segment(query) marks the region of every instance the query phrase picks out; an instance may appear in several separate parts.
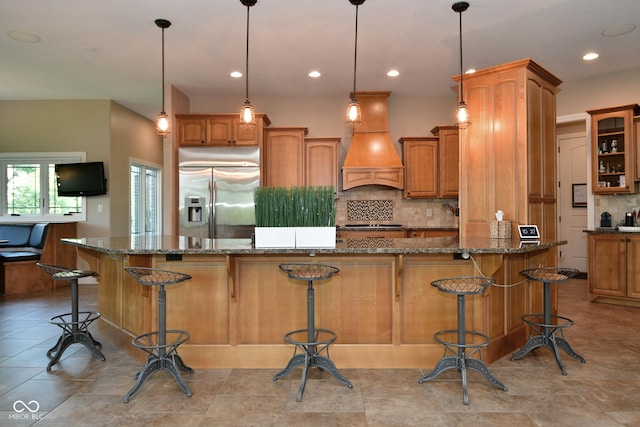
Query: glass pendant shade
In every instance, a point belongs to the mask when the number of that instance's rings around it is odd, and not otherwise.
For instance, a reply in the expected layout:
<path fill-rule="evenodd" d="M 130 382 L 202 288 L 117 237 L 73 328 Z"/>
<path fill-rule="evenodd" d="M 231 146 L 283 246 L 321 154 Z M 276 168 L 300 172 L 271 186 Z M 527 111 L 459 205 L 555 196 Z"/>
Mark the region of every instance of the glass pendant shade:
<path fill-rule="evenodd" d="M 256 126 L 256 121 L 254 108 L 247 99 L 241 109 L 240 116 L 240 127 L 245 128 L 252 128 Z"/>
<path fill-rule="evenodd" d="M 156 123 L 156 133 L 160 136 L 167 136 L 170 132 L 170 124 L 168 115 L 163 111 L 158 115 Z"/>
<path fill-rule="evenodd" d="M 461 101 L 458 105 L 456 113 L 457 123 L 459 129 L 464 129 L 470 124 L 470 120 L 468 108 L 465 102 Z"/>
<path fill-rule="evenodd" d="M 357 127 L 362 124 L 361 111 L 359 104 L 355 98 L 353 98 L 347 108 L 345 123 L 352 127 Z"/>

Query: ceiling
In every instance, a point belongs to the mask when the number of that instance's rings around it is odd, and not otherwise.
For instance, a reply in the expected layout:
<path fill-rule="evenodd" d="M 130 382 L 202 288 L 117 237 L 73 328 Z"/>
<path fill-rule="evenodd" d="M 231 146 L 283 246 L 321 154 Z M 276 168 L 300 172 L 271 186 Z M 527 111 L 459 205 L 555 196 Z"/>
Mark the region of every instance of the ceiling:
<path fill-rule="evenodd" d="M 112 99 L 152 119 L 161 108 L 161 31 L 153 22 L 158 17 L 173 22 L 165 32 L 165 81 L 191 97 L 237 96 L 239 107 L 244 100 L 245 80 L 230 78 L 230 71 L 245 71 L 246 9 L 238 0 L 118 0 L 98 1 L 76 0 L 4 0 L 0 2 L 0 100 L 51 99 Z M 640 0 L 470 0 L 470 7 L 463 15 L 464 66 L 480 69 L 530 57 L 565 82 L 640 66 L 640 29 L 615 37 L 603 37 L 601 31 L 627 24 L 640 27 Z M 250 12 L 249 98 L 277 96 L 347 96 L 353 87 L 355 8 L 348 0 L 259 0 Z M 359 9 L 358 38 L 357 90 L 383 90 L 420 96 L 451 96 L 455 84 L 450 77 L 459 73 L 459 15 L 451 9 L 452 0 L 367 0 Z M 39 42 L 14 40 L 15 32 L 37 35 Z M 597 61 L 585 62 L 580 57 L 589 50 L 601 53 Z M 385 74 L 392 67 L 400 71 L 400 77 L 390 78 Z M 313 80 L 306 75 L 316 69 L 323 75 Z"/>

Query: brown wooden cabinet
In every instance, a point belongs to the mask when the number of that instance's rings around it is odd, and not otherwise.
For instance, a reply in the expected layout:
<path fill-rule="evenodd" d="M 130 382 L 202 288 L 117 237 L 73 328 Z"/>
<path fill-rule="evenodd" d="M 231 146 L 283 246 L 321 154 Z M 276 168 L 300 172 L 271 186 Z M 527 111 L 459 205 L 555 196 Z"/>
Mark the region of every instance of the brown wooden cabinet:
<path fill-rule="evenodd" d="M 459 193 L 459 160 L 459 134 L 457 126 L 436 126 L 431 131 L 433 135 L 438 137 L 439 141 L 439 170 L 438 195 L 442 198 L 457 198 Z"/>
<path fill-rule="evenodd" d="M 264 146 L 262 153 L 262 186 L 282 186 L 286 187 L 307 185 L 308 186 L 333 186 L 337 193 L 338 171 L 338 144 L 341 138 L 305 138 L 308 130 L 302 127 L 290 127 L 286 128 L 270 128 L 265 130 Z"/>
<path fill-rule="evenodd" d="M 464 97 L 471 115 L 471 124 L 460 132 L 460 237 L 488 236 L 490 222 L 495 219 L 494 213 L 498 210 L 504 211 L 506 219 L 510 220 L 513 228 L 512 235 L 517 235 L 516 224 L 537 224 L 544 239 L 555 240 L 557 235 L 556 122 L 556 92 L 561 80 L 530 59 L 525 59 L 482 70 L 464 77 Z M 550 266 L 556 263 L 555 257 L 549 257 Z M 459 81 L 460 75 L 454 78 Z"/>
<path fill-rule="evenodd" d="M 592 150 L 592 186 L 594 194 L 607 194 L 634 193 L 636 189 L 635 181 L 638 177 L 636 153 L 637 149 L 635 140 L 634 115 L 640 112 L 637 104 L 587 111 L 591 116 Z"/>
<path fill-rule="evenodd" d="M 640 181 L 640 116 L 634 116 L 634 122 L 635 130 L 634 128 L 635 147 L 636 159 L 635 164 L 636 180 Z"/>
<path fill-rule="evenodd" d="M 226 114 L 176 114 L 178 132 L 177 133 L 178 144 L 181 146 L 218 146 L 241 145 L 261 145 L 263 136 L 264 127 L 268 126 L 270 122 L 267 116 L 263 114 L 256 114 L 256 127 L 249 129 L 240 128 L 238 114 L 230 113 Z"/>
<path fill-rule="evenodd" d="M 261 182 L 263 186 L 280 186 L 284 187 L 299 186 L 304 184 L 304 137 L 308 133 L 308 129 L 303 127 L 281 127 L 266 129 L 264 133 L 264 144 L 261 152 L 262 160 Z"/>
<path fill-rule="evenodd" d="M 405 166 L 405 184 L 403 194 L 405 198 L 433 198 L 438 197 L 438 137 L 404 137 L 399 140 L 402 146 L 403 158 L 403 162 Z"/>
<path fill-rule="evenodd" d="M 305 185 L 314 186 L 332 186 L 337 196 L 338 182 L 338 145 L 341 138 L 305 138 L 304 143 L 305 169 L 304 173 L 305 177 Z"/>
<path fill-rule="evenodd" d="M 622 300 L 640 300 L 640 236 L 633 236 L 626 234 L 599 234 L 595 233 L 589 235 L 588 243 L 589 247 L 589 265 L 588 270 L 589 292 L 591 299 L 606 297 Z"/>

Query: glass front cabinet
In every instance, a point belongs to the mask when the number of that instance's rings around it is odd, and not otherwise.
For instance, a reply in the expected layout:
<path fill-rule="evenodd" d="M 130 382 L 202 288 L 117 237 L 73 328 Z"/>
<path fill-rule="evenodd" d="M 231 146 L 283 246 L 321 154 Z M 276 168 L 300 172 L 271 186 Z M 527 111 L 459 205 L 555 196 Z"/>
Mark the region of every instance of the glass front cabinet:
<path fill-rule="evenodd" d="M 594 194 L 611 194 L 634 193 L 638 187 L 636 181 L 636 151 L 638 150 L 634 126 L 634 116 L 640 114 L 640 108 L 635 104 L 623 106 L 587 111 L 591 116 L 592 154 L 592 173 L 593 181 L 592 186 Z"/>

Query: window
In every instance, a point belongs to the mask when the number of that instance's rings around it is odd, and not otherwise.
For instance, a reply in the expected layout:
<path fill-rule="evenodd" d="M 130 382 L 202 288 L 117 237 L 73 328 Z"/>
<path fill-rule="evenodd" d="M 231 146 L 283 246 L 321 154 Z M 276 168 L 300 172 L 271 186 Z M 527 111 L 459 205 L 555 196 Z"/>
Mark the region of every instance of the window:
<path fill-rule="evenodd" d="M 74 220 L 86 220 L 84 197 L 58 197 L 57 192 L 57 183 L 55 173 L 55 164 L 61 163 L 84 162 L 86 157 L 85 153 L 73 153 L 0 153 L 0 215 L 4 221 L 21 221 L 30 220 L 56 222 L 61 221 L 63 217 L 74 216 Z"/>
<path fill-rule="evenodd" d="M 136 161 L 132 161 L 130 165 L 130 195 L 131 199 L 130 206 L 130 232 L 132 235 L 143 234 L 162 234 L 161 209 L 161 169 L 150 165 L 146 165 Z"/>

